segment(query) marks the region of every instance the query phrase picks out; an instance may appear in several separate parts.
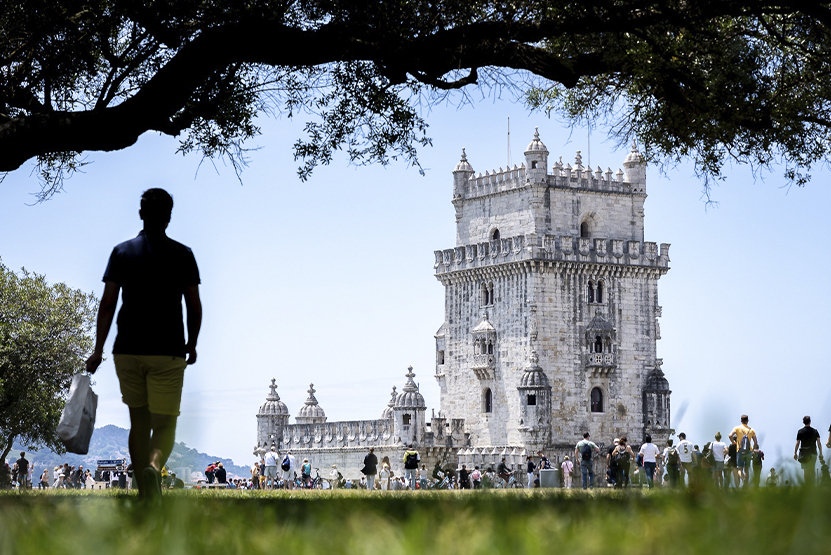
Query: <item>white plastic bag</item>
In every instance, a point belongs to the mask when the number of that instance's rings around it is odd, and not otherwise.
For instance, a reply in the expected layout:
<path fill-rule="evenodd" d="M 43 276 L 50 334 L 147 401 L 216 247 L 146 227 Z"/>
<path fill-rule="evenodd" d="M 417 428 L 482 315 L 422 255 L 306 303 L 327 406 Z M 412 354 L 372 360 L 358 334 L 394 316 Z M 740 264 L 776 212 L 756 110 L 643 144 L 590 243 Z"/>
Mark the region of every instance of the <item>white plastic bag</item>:
<path fill-rule="evenodd" d="M 67 402 L 63 410 L 62 416 L 57 428 L 58 434 L 67 451 L 78 454 L 88 454 L 89 444 L 94 428 L 98 397 L 92 390 L 90 386 L 90 377 L 86 375 L 76 374 L 73 378 Z"/>

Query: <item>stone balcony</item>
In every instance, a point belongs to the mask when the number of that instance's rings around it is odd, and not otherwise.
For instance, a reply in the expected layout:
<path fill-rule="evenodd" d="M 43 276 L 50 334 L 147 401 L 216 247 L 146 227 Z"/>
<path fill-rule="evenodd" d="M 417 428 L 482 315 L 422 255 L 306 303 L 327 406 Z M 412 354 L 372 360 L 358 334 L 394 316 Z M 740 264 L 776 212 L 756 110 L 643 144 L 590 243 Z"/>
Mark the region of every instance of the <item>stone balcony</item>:
<path fill-rule="evenodd" d="M 495 356 L 492 354 L 477 354 L 473 356 L 473 361 L 471 365 L 471 369 L 479 380 L 488 380 L 492 379 L 495 371 Z"/>
<path fill-rule="evenodd" d="M 593 375 L 604 376 L 612 372 L 616 367 L 616 353 L 588 353 L 586 361 L 586 368 L 591 371 Z"/>

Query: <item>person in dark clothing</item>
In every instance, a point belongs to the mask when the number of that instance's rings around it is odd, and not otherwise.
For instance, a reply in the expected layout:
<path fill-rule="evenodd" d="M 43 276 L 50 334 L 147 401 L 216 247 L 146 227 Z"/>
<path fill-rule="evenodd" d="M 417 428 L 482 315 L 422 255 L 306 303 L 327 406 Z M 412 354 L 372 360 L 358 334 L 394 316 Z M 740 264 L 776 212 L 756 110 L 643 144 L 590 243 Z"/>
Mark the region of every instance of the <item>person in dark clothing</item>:
<path fill-rule="evenodd" d="M 804 416 L 803 421 L 804 427 L 799 430 L 797 434 L 794 455 L 794 460 L 800 462 L 803 470 L 805 485 L 813 485 L 815 482 L 815 471 L 817 456 L 818 454 L 821 463 L 823 463 L 822 446 L 819 432 L 810 426 L 811 422 L 810 416 Z"/>
<path fill-rule="evenodd" d="M 28 472 L 30 463 L 25 457 L 25 452 L 20 452 L 20 458 L 16 461 L 19 487 L 19 489 L 25 489 L 29 488 L 30 484 L 28 484 Z"/>
<path fill-rule="evenodd" d="M 374 490 L 377 471 L 377 467 L 378 461 L 377 457 L 374 453 L 374 447 L 370 447 L 369 452 L 364 459 L 364 466 L 361 472 L 366 476 L 367 490 L 370 491 Z"/>
<path fill-rule="evenodd" d="M 128 406 L 131 424 L 129 446 L 140 498 L 156 504 L 161 503 L 161 470 L 171 453 L 175 440 L 176 421 L 179 415 L 185 367 L 196 362 L 196 345 L 202 319 L 202 309 L 199 294 L 199 271 L 191 249 L 167 237 L 166 230 L 170 222 L 173 205 L 173 198 L 164 189 L 152 188 L 142 194 L 139 214 L 144 227 L 137 237 L 119 244 L 113 250 L 103 277 L 105 285 L 99 307 L 94 352 L 86 361 L 86 370 L 92 375 L 102 363 L 104 346 L 114 317 L 120 293 L 122 302 L 117 321 L 118 331 L 113 348 L 113 357 L 124 403 Z M 183 298 L 187 311 L 187 343 L 182 311 Z"/>
<path fill-rule="evenodd" d="M 534 473 L 536 469 L 536 466 L 531 456 L 529 455 L 526 460 L 526 467 L 528 480 L 527 485 L 528 488 L 534 488 Z"/>
<path fill-rule="evenodd" d="M 470 472 L 466 469 L 466 465 L 463 464 L 459 473 L 459 483 L 460 489 L 470 489 L 470 484 L 469 480 Z"/>
<path fill-rule="evenodd" d="M 227 473 L 224 467 L 223 463 L 219 462 L 215 471 L 214 476 L 217 483 L 222 484 L 227 484 Z"/>

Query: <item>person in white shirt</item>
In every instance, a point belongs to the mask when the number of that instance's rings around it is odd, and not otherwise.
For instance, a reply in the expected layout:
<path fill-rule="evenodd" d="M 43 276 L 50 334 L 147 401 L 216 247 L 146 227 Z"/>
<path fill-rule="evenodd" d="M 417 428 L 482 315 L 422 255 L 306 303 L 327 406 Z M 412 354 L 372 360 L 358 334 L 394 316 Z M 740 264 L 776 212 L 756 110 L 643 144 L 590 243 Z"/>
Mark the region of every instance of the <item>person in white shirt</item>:
<path fill-rule="evenodd" d="M 722 436 L 720 432 L 716 432 L 715 437 L 716 441 L 711 443 L 710 447 L 714 457 L 713 474 L 717 487 L 723 487 L 723 476 L 725 456 L 728 452 L 728 448 L 725 443 L 721 442 Z"/>
<path fill-rule="evenodd" d="M 650 489 L 654 487 L 654 475 L 657 463 L 657 458 L 659 457 L 660 453 L 659 449 L 652 442 L 651 436 L 647 434 L 644 438 L 645 442 L 641 447 L 638 454 L 643 456 L 643 466 L 646 473 L 647 480 L 647 484 Z"/>
<path fill-rule="evenodd" d="M 276 447 L 272 445 L 270 451 L 267 452 L 263 458 L 265 466 L 265 487 L 269 489 L 275 489 L 277 480 L 278 470 L 278 466 L 280 463 L 280 459 Z"/>
<path fill-rule="evenodd" d="M 687 440 L 684 431 L 676 435 L 680 440 L 676 448 L 679 458 L 681 468 L 680 469 L 680 482 L 683 487 L 686 474 L 690 482 L 692 480 L 693 458 L 693 454 L 695 450 L 693 444 Z"/>
<path fill-rule="evenodd" d="M 295 486 L 294 479 L 296 468 L 296 461 L 294 457 L 289 450 L 283 459 L 280 466 L 282 474 L 281 478 L 284 482 L 284 489 L 294 489 Z M 283 462 L 285 462 L 285 458 L 288 458 L 289 466 L 289 470 L 283 470 L 282 467 Z"/>
<path fill-rule="evenodd" d="M 568 456 L 565 456 L 562 464 L 561 465 L 562 473 L 564 481 L 564 486 L 566 489 L 571 488 L 573 467 L 574 469 L 573 463 L 570 461 Z"/>

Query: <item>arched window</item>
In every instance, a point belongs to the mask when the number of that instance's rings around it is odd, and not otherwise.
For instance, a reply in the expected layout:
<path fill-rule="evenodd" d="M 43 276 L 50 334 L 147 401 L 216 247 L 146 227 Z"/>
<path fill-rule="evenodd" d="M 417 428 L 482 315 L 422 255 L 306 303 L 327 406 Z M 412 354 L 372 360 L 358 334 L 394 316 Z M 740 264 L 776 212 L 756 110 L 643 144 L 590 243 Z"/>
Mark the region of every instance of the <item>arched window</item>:
<path fill-rule="evenodd" d="M 598 413 L 603 412 L 603 391 L 598 387 L 594 387 L 591 392 L 591 412 L 595 412 Z"/>
<path fill-rule="evenodd" d="M 597 353 L 602 353 L 603 351 L 603 344 L 601 336 L 597 335 L 595 339 L 594 348 L 594 352 Z"/>
<path fill-rule="evenodd" d="M 492 355 L 493 353 L 493 343 L 490 341 L 488 341 L 487 346 L 487 354 Z"/>
<path fill-rule="evenodd" d="M 537 167 L 537 161 L 532 161 L 531 164 L 531 169 L 536 169 Z"/>
<path fill-rule="evenodd" d="M 492 393 L 490 388 L 486 388 L 484 392 L 483 404 L 484 412 L 487 413 L 492 413 Z"/>
<path fill-rule="evenodd" d="M 536 394 L 528 394 L 527 397 L 527 405 L 530 406 L 535 406 L 536 404 Z"/>
<path fill-rule="evenodd" d="M 480 340 L 477 338 L 474 343 L 474 355 L 476 355 L 480 354 L 481 350 L 480 344 Z"/>
<path fill-rule="evenodd" d="M 489 293 L 487 284 L 483 282 L 480 288 L 480 302 L 483 307 L 489 304 Z"/>
<path fill-rule="evenodd" d="M 494 293 L 493 288 L 494 290 L 493 284 L 491 281 L 488 285 L 488 303 L 486 304 L 493 305 L 494 303 Z"/>
<path fill-rule="evenodd" d="M 492 231 L 491 239 L 494 240 L 499 240 L 500 238 L 500 233 L 498 229 L 494 229 L 493 233 Z"/>
<path fill-rule="evenodd" d="M 587 222 L 582 222 L 580 225 L 580 237 L 584 237 L 585 238 L 589 237 L 589 227 Z"/>
<path fill-rule="evenodd" d="M 411 415 L 409 414 L 404 414 L 402 418 L 403 420 L 403 425 L 408 426 L 406 425 L 410 425 L 411 417 Z"/>
<path fill-rule="evenodd" d="M 603 301 L 603 283 L 602 281 L 598 281 L 597 285 L 596 294 L 596 302 L 598 303 L 602 303 Z"/>
<path fill-rule="evenodd" d="M 593 282 L 589 281 L 588 283 L 587 290 L 587 295 L 588 303 L 593 303 L 595 298 L 595 295 L 594 286 Z"/>

